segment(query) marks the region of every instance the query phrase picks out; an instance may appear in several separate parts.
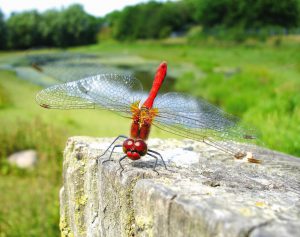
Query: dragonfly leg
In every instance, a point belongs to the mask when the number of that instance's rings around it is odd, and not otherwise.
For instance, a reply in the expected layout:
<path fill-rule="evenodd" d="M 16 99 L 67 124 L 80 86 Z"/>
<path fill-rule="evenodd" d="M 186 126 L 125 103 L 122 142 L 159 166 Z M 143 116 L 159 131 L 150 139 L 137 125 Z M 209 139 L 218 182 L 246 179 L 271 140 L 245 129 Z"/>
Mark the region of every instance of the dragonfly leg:
<path fill-rule="evenodd" d="M 98 164 L 98 159 L 105 155 L 106 153 L 111 147 L 118 139 L 123 138 L 127 139 L 128 137 L 124 135 L 118 135 L 120 136 L 116 137 L 106 150 L 101 155 L 97 157 L 96 161 Z"/>
<path fill-rule="evenodd" d="M 159 176 L 159 172 L 155 169 L 157 165 L 158 159 L 156 156 L 150 153 L 148 153 L 146 154 L 156 159 L 153 169 L 153 171 L 157 173 Z"/>
<path fill-rule="evenodd" d="M 126 154 L 124 157 L 123 155 L 123 157 L 119 159 L 119 163 L 121 170 L 120 174 L 122 174 L 123 170 L 124 172 L 124 167 L 122 166 L 121 161 L 125 159 L 127 156 Z"/>
<path fill-rule="evenodd" d="M 161 159 L 166 170 L 168 170 L 164 160 L 162 156 L 159 152 L 149 149 L 148 148 L 148 152 L 154 153 L 154 154 L 158 155 Z"/>
<path fill-rule="evenodd" d="M 122 145 L 115 145 L 112 149 L 112 150 L 108 159 L 103 161 L 102 164 L 106 162 L 111 161 L 111 158 L 115 148 L 122 147 Z"/>

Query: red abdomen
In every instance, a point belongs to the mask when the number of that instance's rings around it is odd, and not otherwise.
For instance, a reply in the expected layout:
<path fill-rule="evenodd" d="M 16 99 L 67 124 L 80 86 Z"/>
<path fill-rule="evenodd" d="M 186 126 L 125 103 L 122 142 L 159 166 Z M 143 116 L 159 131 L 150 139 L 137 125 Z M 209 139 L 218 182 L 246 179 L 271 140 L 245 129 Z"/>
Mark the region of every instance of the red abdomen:
<path fill-rule="evenodd" d="M 156 73 L 153 84 L 148 97 L 146 101 L 144 102 L 143 106 L 144 106 L 149 109 L 152 108 L 154 100 L 155 99 L 160 88 L 163 82 L 167 72 L 167 64 L 166 62 L 162 62 L 159 66 Z"/>

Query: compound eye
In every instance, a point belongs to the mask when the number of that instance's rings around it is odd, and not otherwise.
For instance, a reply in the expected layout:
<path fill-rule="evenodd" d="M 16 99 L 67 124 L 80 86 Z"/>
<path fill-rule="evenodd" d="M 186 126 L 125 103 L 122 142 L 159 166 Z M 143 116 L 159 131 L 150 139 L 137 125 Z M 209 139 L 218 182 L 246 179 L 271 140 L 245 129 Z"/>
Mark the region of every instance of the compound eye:
<path fill-rule="evenodd" d="M 146 154 L 147 152 L 147 147 L 146 143 L 142 140 L 136 140 L 134 144 L 135 148 L 136 151 L 142 156 Z"/>
<path fill-rule="evenodd" d="M 125 154 L 126 152 L 133 149 L 134 147 L 134 140 L 130 138 L 128 139 L 126 139 L 123 143 L 123 150 Z"/>

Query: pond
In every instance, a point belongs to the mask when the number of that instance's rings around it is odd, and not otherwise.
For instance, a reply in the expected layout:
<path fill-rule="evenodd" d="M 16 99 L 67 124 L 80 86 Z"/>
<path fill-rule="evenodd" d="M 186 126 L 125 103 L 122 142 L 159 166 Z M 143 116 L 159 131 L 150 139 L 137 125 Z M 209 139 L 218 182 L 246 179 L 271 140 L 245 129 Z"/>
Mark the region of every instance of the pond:
<path fill-rule="evenodd" d="M 152 61 L 143 59 L 136 56 L 120 55 L 101 55 L 86 54 L 64 53 L 51 53 L 47 54 L 31 54 L 22 59 L 17 62 L 13 63 L 11 68 L 17 73 L 19 77 L 26 80 L 44 87 L 64 82 L 78 80 L 93 75 L 106 73 L 111 74 L 121 74 L 133 76 L 141 82 L 145 91 L 147 91 L 151 88 L 156 70 L 160 62 Z M 176 80 L 175 76 L 169 74 L 165 80 L 164 85 L 161 89 L 161 92 L 172 91 Z"/>

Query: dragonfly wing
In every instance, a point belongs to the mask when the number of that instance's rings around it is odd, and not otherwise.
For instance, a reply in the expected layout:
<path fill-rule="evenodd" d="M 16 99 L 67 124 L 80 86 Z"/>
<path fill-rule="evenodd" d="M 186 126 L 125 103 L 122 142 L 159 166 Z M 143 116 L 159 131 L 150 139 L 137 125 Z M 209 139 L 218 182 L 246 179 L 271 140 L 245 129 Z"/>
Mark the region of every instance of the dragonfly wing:
<path fill-rule="evenodd" d="M 91 108 L 99 108 L 111 110 L 123 113 L 130 114 L 130 104 L 139 100 L 142 92 L 142 84 L 136 79 L 128 75 L 108 74 L 101 74 L 99 75 L 91 76 L 77 81 L 69 82 L 47 88 L 38 93 L 36 97 L 37 102 L 43 107 L 47 108 L 64 109 Z"/>
<path fill-rule="evenodd" d="M 89 108 L 95 108 L 96 106 L 95 102 L 91 101 L 86 94 L 81 91 L 80 88 L 76 82 L 71 82 L 69 83 L 61 84 L 49 87 L 37 93 L 36 98 L 37 103 L 41 106 L 45 108 L 54 109 L 71 109 L 84 108 L 82 109 Z"/>
<path fill-rule="evenodd" d="M 98 58 L 94 55 L 81 54 L 65 53 L 59 53 L 57 54 L 37 54 L 27 55 L 27 60 L 32 67 L 36 70 L 43 74 L 51 77 L 58 81 L 65 82 L 79 80 L 91 76 L 105 73 L 103 66 L 99 63 Z"/>
<path fill-rule="evenodd" d="M 217 107 L 203 100 L 194 98 L 194 97 L 179 93 L 168 93 L 155 99 L 154 107 L 158 108 L 159 113 L 155 119 L 153 124 L 158 127 L 169 132 L 185 137 L 200 141 L 208 137 L 216 138 L 222 140 L 242 140 L 245 138 L 254 138 L 254 135 L 246 129 L 238 124 L 239 120 L 238 118 L 223 111 Z"/>

